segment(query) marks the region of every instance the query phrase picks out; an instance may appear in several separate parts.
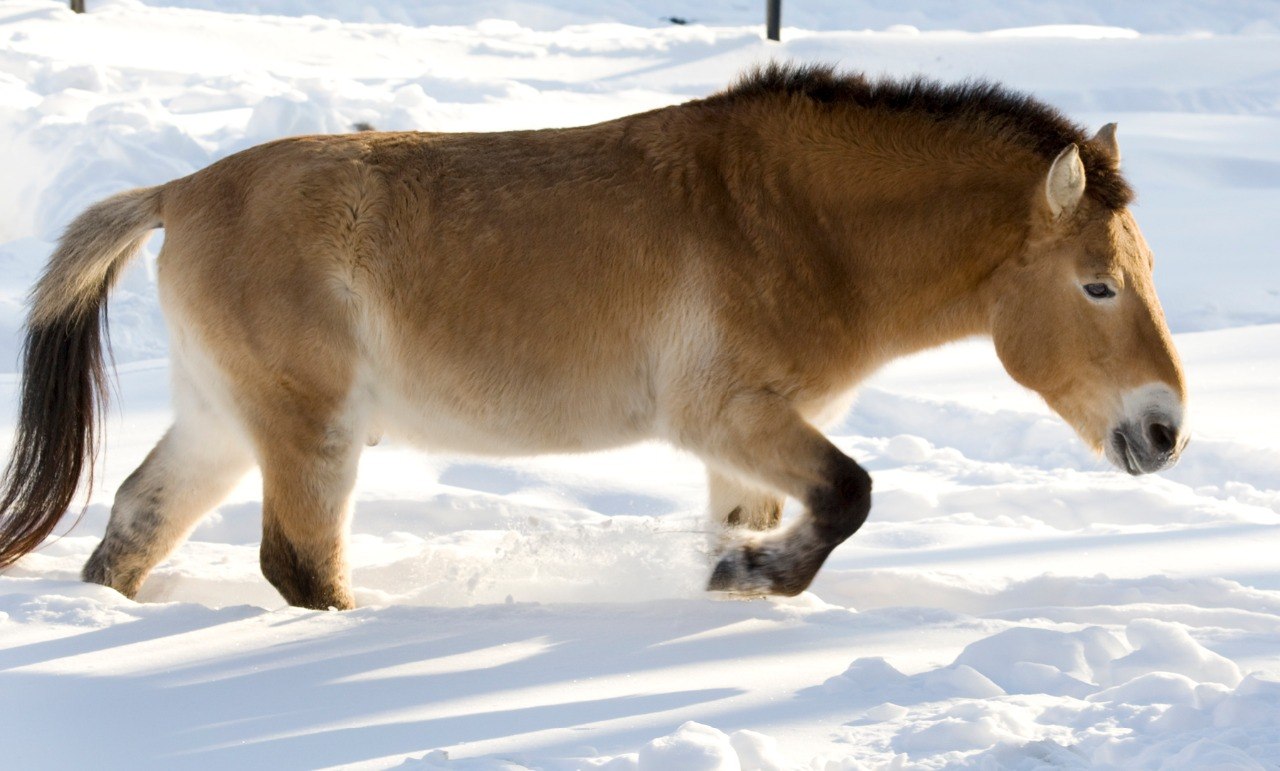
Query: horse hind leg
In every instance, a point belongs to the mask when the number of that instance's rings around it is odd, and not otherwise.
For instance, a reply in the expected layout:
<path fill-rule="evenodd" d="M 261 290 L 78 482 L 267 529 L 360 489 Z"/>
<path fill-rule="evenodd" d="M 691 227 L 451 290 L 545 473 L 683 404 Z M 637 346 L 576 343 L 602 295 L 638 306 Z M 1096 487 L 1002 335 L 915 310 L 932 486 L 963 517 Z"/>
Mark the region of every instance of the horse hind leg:
<path fill-rule="evenodd" d="M 748 484 L 736 478 L 708 468 L 709 509 L 713 520 L 723 526 L 730 528 L 744 528 L 761 531 L 776 528 L 780 522 L 783 500 L 781 496 Z"/>
<path fill-rule="evenodd" d="M 356 477 L 359 459 L 369 432 L 365 407 L 355 395 L 339 359 L 316 356 L 293 363 L 286 373 L 250 366 L 234 380 L 233 395 L 255 448 L 263 479 L 262 537 L 259 563 L 265 577 L 290 605 L 314 609 L 347 609 L 354 606 L 345 552 L 350 515 L 350 500 Z M 305 364 L 318 364 L 313 372 L 303 368 Z"/>
<path fill-rule="evenodd" d="M 253 463 L 253 456 L 243 442 L 208 424 L 180 418 L 166 433 L 143 462 L 122 484 L 116 495 L 105 534 L 82 571 L 83 580 L 111 587 L 133 599 L 148 574 L 180 544 L 203 516 L 225 497 Z"/>
<path fill-rule="evenodd" d="M 312 609 L 346 609 L 354 607 L 345 552 L 350 513 L 350 499 L 364 437 L 342 427 L 332 425 L 312 442 L 303 437 L 274 436 L 262 449 L 263 482 L 263 537 L 260 550 L 260 563 L 264 575 L 289 604 Z"/>

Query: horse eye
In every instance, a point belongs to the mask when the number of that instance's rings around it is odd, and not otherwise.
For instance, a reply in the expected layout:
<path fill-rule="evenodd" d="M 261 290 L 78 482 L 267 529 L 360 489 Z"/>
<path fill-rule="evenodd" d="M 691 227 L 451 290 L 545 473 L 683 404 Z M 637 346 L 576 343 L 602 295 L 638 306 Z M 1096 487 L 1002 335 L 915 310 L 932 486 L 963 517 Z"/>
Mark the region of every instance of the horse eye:
<path fill-rule="evenodd" d="M 1115 296 L 1115 292 L 1106 283 L 1092 283 L 1084 286 L 1084 289 L 1091 298 L 1100 299 L 1110 298 Z"/>

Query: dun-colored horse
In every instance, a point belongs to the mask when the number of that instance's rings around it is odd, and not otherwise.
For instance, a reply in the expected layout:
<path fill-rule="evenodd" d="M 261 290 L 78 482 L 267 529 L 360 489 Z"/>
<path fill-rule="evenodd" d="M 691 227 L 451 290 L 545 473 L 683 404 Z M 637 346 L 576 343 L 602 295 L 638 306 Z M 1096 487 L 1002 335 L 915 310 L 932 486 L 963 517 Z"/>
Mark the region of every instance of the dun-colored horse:
<path fill-rule="evenodd" d="M 357 462 L 367 438 L 391 431 L 429 448 L 508 454 L 594 450 L 656 437 L 692 452 L 707 465 L 712 515 L 733 530 L 710 580 L 711 590 L 795 594 L 807 587 L 830 552 L 863 524 L 871 505 L 871 478 L 815 428 L 841 413 L 858 381 L 894 357 L 967 336 L 988 333 L 1011 377 L 1042 395 L 1088 443 L 1133 475 L 1174 463 L 1182 447 L 1183 374 L 1152 285 L 1152 256 L 1127 208 L 1132 193 L 1120 174 L 1114 124 L 1090 137 L 1049 106 L 993 85 L 876 81 L 813 67 L 769 66 L 709 98 L 582 128 L 485 134 L 366 133 L 286 139 L 246 150 L 185 178 L 103 200 L 72 223 L 36 288 L 29 322 L 18 439 L 3 490 L 0 564 L 9 564 L 39 544 L 61 518 L 92 467 L 104 380 L 100 340 L 109 288 L 153 228 L 166 228 L 157 281 L 172 340 L 175 424 L 118 492 L 105 535 L 83 575 L 132 597 L 148 574 L 255 462 L 263 473 L 262 572 L 290 603 L 315 608 L 352 606 L 344 543 Z M 778 521 L 783 496 L 798 498 L 807 511 L 784 528 Z"/>

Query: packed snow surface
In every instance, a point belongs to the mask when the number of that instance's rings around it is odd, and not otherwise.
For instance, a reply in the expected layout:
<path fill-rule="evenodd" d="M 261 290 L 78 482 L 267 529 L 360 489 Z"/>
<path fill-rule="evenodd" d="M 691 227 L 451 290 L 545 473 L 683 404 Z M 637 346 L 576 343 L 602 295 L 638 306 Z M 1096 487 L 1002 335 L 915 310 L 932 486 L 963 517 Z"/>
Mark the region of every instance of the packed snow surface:
<path fill-rule="evenodd" d="M 700 592 L 710 568 L 700 465 L 656 444 L 585 456 L 504 460 L 427 455 L 392 444 L 367 451 L 362 465 L 351 550 L 359 611 L 323 613 L 288 608 L 257 571 L 260 481 L 251 476 L 145 584 L 136 603 L 76 577 L 102 532 L 113 491 L 168 425 L 167 347 L 154 290 L 154 241 L 111 300 L 119 399 L 108 421 L 103 478 L 80 524 L 0 576 L 0 735 L 6 767 L 23 768 L 821 769 L 934 768 L 1280 769 L 1280 259 L 1280 13 L 1273 2 L 786 2 L 782 45 L 760 40 L 759 2 L 529 0 L 417 3 L 89 0 L 90 14 L 74 16 L 59 1 L 11 0 L 0 5 L 0 371 L 13 372 L 26 293 L 62 227 L 89 202 L 127 187 L 168 181 L 251 144 L 290 134 L 346 131 L 362 120 L 384 129 L 491 130 L 588 123 L 711 93 L 748 65 L 772 58 L 829 62 L 874 73 L 993 78 L 1036 93 L 1091 127 L 1118 120 L 1126 170 L 1141 195 L 1135 211 L 1157 255 L 1157 282 L 1189 374 L 1195 438 L 1178 467 L 1158 477 L 1128 478 L 1095 459 L 1037 399 L 1007 380 L 986 341 L 969 341 L 892 365 L 867 386 L 832 438 L 876 476 L 871 522 L 834 554 L 810 592 L 791 600 L 719 601 Z M 2 375 L 5 447 L 12 436 L 16 375 Z"/>

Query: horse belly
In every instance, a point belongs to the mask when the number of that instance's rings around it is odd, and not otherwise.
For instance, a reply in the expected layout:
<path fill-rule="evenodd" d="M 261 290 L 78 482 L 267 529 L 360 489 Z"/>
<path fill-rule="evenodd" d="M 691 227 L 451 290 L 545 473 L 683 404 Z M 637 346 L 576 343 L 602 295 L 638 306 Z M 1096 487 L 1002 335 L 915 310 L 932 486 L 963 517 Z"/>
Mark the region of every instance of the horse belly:
<path fill-rule="evenodd" d="M 460 407 L 452 397 L 428 392 L 396 393 L 385 389 L 375 392 L 373 422 L 375 432 L 434 451 L 450 451 L 490 455 L 527 455 L 564 452 L 581 452 L 611 448 L 649 438 L 654 432 L 648 422 L 629 418 L 625 411 L 611 412 L 544 404 L 530 405 L 517 398 L 482 412 Z"/>
<path fill-rule="evenodd" d="M 650 387 L 651 377 L 638 366 L 612 371 L 577 372 L 549 380 L 514 367 L 495 367 L 493 363 L 468 358 L 452 361 L 437 358 L 428 362 L 384 361 L 373 365 L 365 392 L 370 396 L 373 427 L 377 432 L 428 449 L 492 455 L 528 455 L 544 453 L 590 451 L 614 447 L 654 437 L 657 406 Z"/>
<path fill-rule="evenodd" d="M 499 456 L 533 455 L 547 453 L 581 452 L 611 448 L 639 441 L 647 437 L 647 432 L 616 423 L 608 425 L 586 420 L 567 411 L 554 429 L 520 420 L 518 415 L 499 415 L 486 419 L 452 410 L 443 402 L 384 398 L 379 401 L 374 421 L 377 434 L 408 442 L 428 451 L 446 451 Z"/>

